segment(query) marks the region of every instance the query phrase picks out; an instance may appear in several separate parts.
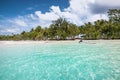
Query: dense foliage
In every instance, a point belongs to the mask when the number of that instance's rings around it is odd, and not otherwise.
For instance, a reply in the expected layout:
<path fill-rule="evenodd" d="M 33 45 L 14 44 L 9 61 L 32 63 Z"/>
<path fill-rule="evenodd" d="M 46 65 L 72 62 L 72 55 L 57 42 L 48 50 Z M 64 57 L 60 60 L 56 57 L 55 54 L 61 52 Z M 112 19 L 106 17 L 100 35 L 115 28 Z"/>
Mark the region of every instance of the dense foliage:
<path fill-rule="evenodd" d="M 98 20 L 93 23 L 89 22 L 84 24 L 85 25 L 79 26 L 78 26 L 74 24 L 69 22 L 65 19 L 59 18 L 58 20 L 54 21 L 53 22 L 47 29 L 47 27 L 43 28 L 40 27 L 42 26 L 37 26 L 34 30 L 33 28 L 28 32 L 23 31 L 21 34 L 17 34 L 10 36 L 3 36 L 5 35 L 0 36 L 0 40 L 49 40 L 47 39 L 52 40 L 60 40 L 71 39 L 75 39 L 75 35 L 76 36 L 80 34 L 85 34 L 84 39 L 120 39 L 120 9 L 111 9 L 108 11 L 108 15 L 109 19 L 108 21 L 101 19 L 102 20 Z"/>

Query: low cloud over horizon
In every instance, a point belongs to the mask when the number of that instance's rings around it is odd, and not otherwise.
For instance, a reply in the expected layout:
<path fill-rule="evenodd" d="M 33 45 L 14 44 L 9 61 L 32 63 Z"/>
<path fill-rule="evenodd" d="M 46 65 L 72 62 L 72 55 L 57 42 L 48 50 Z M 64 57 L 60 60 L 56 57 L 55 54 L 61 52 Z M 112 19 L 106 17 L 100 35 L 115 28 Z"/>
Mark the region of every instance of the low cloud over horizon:
<path fill-rule="evenodd" d="M 43 27 L 47 27 L 51 24 L 53 20 L 57 20 L 60 17 L 66 18 L 66 19 L 72 23 L 73 23 L 79 26 L 82 25 L 87 22 L 93 22 L 99 19 L 103 19 L 108 20 L 107 13 L 108 9 L 113 9 L 115 8 L 120 9 L 120 0 L 115 0 L 117 1 L 111 0 L 70 0 L 68 1 L 69 5 L 66 9 L 66 7 L 62 9 L 61 9 L 59 5 L 51 5 L 49 8 L 49 10 L 43 13 L 42 10 L 37 10 L 31 13 L 25 14 L 26 15 L 21 15 L 17 14 L 20 16 L 10 17 L 5 17 L 5 16 L 0 14 L 0 34 L 4 34 L 19 33 L 24 30 L 27 31 L 28 31 L 32 28 L 34 28 L 39 25 Z M 31 7 L 26 9 L 30 10 L 32 10 L 35 8 Z M 46 2 L 46 4 L 50 4 L 48 3 Z"/>

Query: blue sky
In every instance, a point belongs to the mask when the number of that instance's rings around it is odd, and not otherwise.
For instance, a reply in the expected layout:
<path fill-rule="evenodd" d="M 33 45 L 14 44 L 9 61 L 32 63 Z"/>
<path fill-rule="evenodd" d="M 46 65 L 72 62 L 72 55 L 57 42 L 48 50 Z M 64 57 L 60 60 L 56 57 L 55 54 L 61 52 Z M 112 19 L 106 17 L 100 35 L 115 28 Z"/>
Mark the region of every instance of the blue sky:
<path fill-rule="evenodd" d="M 24 30 L 27 31 L 28 31 L 32 28 L 34 28 L 39 25 L 43 27 L 49 27 L 49 26 L 52 22 L 54 20 L 58 19 L 59 17 L 63 17 L 67 19 L 69 21 L 79 26 L 85 24 L 83 23 L 89 22 L 87 21 L 93 22 L 99 19 L 104 19 L 108 20 L 108 18 L 106 12 L 111 8 L 119 8 L 120 10 L 120 0 L 115 0 L 117 1 L 111 0 L 0 0 L 0 35 L 6 34 L 19 33 Z"/>
<path fill-rule="evenodd" d="M 69 6 L 69 4 L 68 0 L 63 0 L 65 1 L 61 0 L 0 0 L 0 15 L 2 15 L 4 17 L 15 17 L 21 15 L 21 16 L 24 15 L 28 14 L 33 13 L 38 10 L 39 10 L 43 13 L 48 12 L 49 11 L 49 7 L 53 5 L 55 6 L 59 6 L 62 10 L 63 9 Z"/>

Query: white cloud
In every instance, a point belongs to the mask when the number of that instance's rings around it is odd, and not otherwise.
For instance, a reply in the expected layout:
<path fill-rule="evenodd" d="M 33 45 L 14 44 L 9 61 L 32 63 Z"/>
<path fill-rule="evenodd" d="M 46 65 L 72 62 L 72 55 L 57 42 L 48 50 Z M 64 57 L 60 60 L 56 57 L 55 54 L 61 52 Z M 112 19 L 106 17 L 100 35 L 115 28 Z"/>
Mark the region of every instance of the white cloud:
<path fill-rule="evenodd" d="M 95 0 L 95 4 L 96 3 L 103 6 L 109 6 L 113 7 L 120 6 L 120 0 Z"/>
<path fill-rule="evenodd" d="M 104 14 L 94 14 L 96 15 L 92 15 L 88 17 L 87 22 L 93 22 L 97 20 L 102 19 L 108 20 L 108 17 Z"/>
<path fill-rule="evenodd" d="M 14 29 L 6 29 L 6 32 L 15 33 L 20 30 L 16 28 Z"/>
<path fill-rule="evenodd" d="M 71 0 L 70 2 L 70 6 L 66 9 L 64 10 L 69 11 L 71 12 L 68 12 L 72 14 L 70 15 L 74 15 L 76 16 L 72 17 L 74 23 L 77 23 L 75 24 L 80 25 L 89 21 L 91 22 L 95 21 L 99 19 L 107 19 L 107 15 L 105 14 L 100 14 L 102 13 L 98 14 L 92 14 L 90 11 L 90 4 L 93 4 L 97 1 L 95 0 Z"/>
<path fill-rule="evenodd" d="M 31 15 L 27 16 L 34 20 L 38 20 L 37 19 L 33 14 L 29 14 Z"/>
<path fill-rule="evenodd" d="M 15 20 L 15 23 L 20 26 L 27 26 L 27 24 L 23 21 L 19 20 Z"/>
<path fill-rule="evenodd" d="M 6 34 L 6 35 L 14 33 L 19 33 L 20 32 L 19 28 L 8 28 L 0 30 L 0 34 Z"/>
<path fill-rule="evenodd" d="M 88 8 L 88 3 L 92 2 L 91 3 L 94 1 L 90 0 L 71 0 L 70 3 L 70 7 L 69 5 L 68 10 L 77 14 L 77 13 L 80 14 L 87 14 L 86 11 L 87 13 L 89 6 Z"/>
<path fill-rule="evenodd" d="M 50 7 L 49 12 L 42 13 L 41 11 L 36 11 L 32 14 L 24 15 L 25 16 L 20 16 L 10 19 L 3 21 L 5 22 L 3 25 L 2 23 L 0 27 L 5 25 L 5 26 L 9 26 L 12 28 L 6 27 L 6 30 L 5 28 L 3 29 L 7 32 L 13 32 L 17 33 L 24 30 L 29 31 L 30 29 L 35 27 L 39 25 L 43 27 L 47 27 L 51 24 L 53 20 L 57 20 L 59 17 L 63 17 L 67 19 L 69 21 L 78 25 L 82 25 L 87 22 L 91 22 L 95 21 L 99 19 L 108 19 L 106 14 L 104 13 L 99 13 L 99 12 L 96 14 L 91 13 L 92 9 L 91 5 L 97 4 L 98 5 L 107 6 L 113 7 L 114 6 L 120 6 L 120 0 L 115 1 L 113 0 L 69 0 L 69 7 L 65 8 L 62 12 L 61 9 L 60 10 L 59 6 L 54 6 L 54 5 Z M 7 25 L 5 24 L 7 21 L 8 23 Z M 99 8 L 96 9 L 99 11 Z M 96 5 L 93 7 L 97 7 Z M 98 6 L 100 7 L 102 6 Z"/>
<path fill-rule="evenodd" d="M 51 11 L 51 12 L 58 13 L 60 14 L 61 12 L 60 8 L 58 7 L 60 6 L 52 6 L 50 7 Z"/>
<path fill-rule="evenodd" d="M 52 21 L 50 20 L 57 20 L 55 19 L 59 18 L 59 16 L 53 12 L 47 12 L 44 14 L 43 15 L 40 11 L 36 11 L 35 14 L 35 15 L 39 17 L 39 19 L 44 20 L 50 21 L 48 20 Z"/>
<path fill-rule="evenodd" d="M 27 26 L 27 22 L 26 24 L 25 21 L 18 18 L 14 18 L 12 19 L 7 20 L 9 21 L 9 22 L 18 26 L 24 27 Z"/>

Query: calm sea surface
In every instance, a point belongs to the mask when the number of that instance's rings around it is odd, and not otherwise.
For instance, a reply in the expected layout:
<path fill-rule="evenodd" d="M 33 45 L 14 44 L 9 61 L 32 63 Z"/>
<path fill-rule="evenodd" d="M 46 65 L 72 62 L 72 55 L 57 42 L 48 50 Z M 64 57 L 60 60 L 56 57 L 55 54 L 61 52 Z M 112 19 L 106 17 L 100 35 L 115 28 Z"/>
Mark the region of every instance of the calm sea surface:
<path fill-rule="evenodd" d="M 0 80 L 120 80 L 120 40 L 118 41 L 91 41 L 93 42 L 87 41 L 82 43 L 74 42 L 57 42 L 34 44 L 4 44 L 0 43 Z"/>

